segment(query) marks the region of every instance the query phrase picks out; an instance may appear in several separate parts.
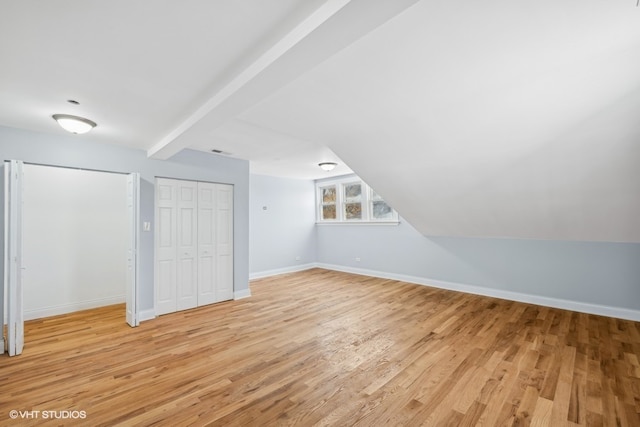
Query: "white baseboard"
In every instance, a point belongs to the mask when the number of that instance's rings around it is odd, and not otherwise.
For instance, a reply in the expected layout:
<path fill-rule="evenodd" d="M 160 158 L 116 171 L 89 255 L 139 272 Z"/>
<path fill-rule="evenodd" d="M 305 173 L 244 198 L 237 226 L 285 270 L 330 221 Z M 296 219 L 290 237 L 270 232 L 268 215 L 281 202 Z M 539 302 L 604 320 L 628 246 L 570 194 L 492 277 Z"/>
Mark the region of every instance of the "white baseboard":
<path fill-rule="evenodd" d="M 38 309 L 24 310 L 24 321 L 59 315 L 89 309 L 116 304 L 120 304 L 125 302 L 125 295 L 120 295 L 116 296 L 108 297 L 59 305 L 39 308 Z"/>
<path fill-rule="evenodd" d="M 253 280 L 277 275 L 302 271 L 317 267 L 317 263 L 309 263 L 300 265 L 292 266 L 276 269 L 268 270 L 260 272 L 252 273 L 249 275 L 249 279 Z"/>
<path fill-rule="evenodd" d="M 316 267 L 332 270 L 368 276 L 390 279 L 432 287 L 503 299 L 562 309 L 635 321 L 640 321 L 640 311 L 623 308 L 580 302 L 534 295 L 479 286 L 462 284 L 407 275 L 383 272 L 372 270 L 342 266 L 330 264 L 318 263 Z"/>
<path fill-rule="evenodd" d="M 236 300 L 250 297 L 251 296 L 251 292 L 249 288 L 246 288 L 248 289 L 238 291 L 234 291 L 234 300 Z"/>
<path fill-rule="evenodd" d="M 154 319 L 156 318 L 155 310 L 153 309 L 146 309 L 148 310 L 143 310 L 139 311 L 139 321 L 141 322 Z"/>

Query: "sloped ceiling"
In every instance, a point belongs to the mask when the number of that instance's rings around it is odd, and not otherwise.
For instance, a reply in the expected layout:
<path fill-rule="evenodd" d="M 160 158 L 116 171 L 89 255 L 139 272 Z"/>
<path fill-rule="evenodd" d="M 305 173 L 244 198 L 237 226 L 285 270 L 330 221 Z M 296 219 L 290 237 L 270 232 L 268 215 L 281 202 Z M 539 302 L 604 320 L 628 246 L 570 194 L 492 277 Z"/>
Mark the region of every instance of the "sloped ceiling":
<path fill-rule="evenodd" d="M 242 116 L 245 120 L 279 129 L 306 139 L 323 141 L 423 234 L 432 235 L 640 242 L 640 10 L 627 2 L 575 1 L 512 2 L 429 2 L 422 2 L 338 54 Z"/>
<path fill-rule="evenodd" d="M 218 149 L 251 161 L 252 172 L 307 178 L 327 177 L 317 170 L 317 161 L 340 161 L 334 175 L 354 171 L 377 190 L 400 214 L 425 235 L 640 242 L 640 9 L 633 0 L 448 1 L 420 0 L 280 0 L 99 2 L 74 0 L 51 2 L 0 0 L 0 124 L 47 132 L 59 132 L 49 115 L 57 112 L 84 115 L 100 123 L 89 138 L 145 149 L 152 158 L 167 159 L 185 147 L 205 151 Z M 81 106 L 69 106 L 66 99 L 79 99 Z"/>

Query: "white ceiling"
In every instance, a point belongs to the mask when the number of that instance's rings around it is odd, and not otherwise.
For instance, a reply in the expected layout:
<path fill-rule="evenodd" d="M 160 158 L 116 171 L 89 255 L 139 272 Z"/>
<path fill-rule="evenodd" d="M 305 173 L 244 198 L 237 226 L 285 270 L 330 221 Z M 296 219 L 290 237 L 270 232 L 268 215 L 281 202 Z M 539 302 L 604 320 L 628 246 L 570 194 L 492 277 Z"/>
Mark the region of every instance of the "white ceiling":
<path fill-rule="evenodd" d="M 528 1 L 309 0 L 145 1 L 0 1 L 0 124 L 46 132 L 62 132 L 49 116 L 54 113 L 79 114 L 98 122 L 98 127 L 84 138 L 145 149 L 151 157 L 165 159 L 184 148 L 206 151 L 218 149 L 251 161 L 251 172 L 309 179 L 356 172 L 399 210 L 400 214 L 426 235 L 478 236 L 640 242 L 640 72 L 640 9 L 633 0 L 550 0 Z M 337 161 L 341 165 L 330 175 L 317 169 L 320 161 Z M 79 100 L 79 107 L 66 103 L 67 99 Z"/>
<path fill-rule="evenodd" d="M 322 0 L 223 0 L 186 0 L 108 1 L 64 0 L 52 2 L 0 0 L 0 125 L 53 133 L 64 133 L 51 118 L 55 112 L 88 117 L 99 124 L 91 134 L 77 137 L 147 150 L 167 135 L 228 82 L 326 2 Z M 303 141 L 284 135 L 279 140 L 276 132 L 250 125 L 239 134 L 239 121 L 220 130 L 220 135 L 207 135 L 190 148 L 206 151 L 222 148 L 237 157 L 251 160 L 256 173 L 274 174 L 302 178 L 324 177 L 326 173 L 318 168 L 317 162 L 340 160 L 325 145 L 315 142 Z M 352 172 L 348 167 L 342 165 L 331 174 Z M 270 134 L 269 143 L 255 138 Z M 77 100 L 81 105 L 68 104 L 69 99 Z"/>

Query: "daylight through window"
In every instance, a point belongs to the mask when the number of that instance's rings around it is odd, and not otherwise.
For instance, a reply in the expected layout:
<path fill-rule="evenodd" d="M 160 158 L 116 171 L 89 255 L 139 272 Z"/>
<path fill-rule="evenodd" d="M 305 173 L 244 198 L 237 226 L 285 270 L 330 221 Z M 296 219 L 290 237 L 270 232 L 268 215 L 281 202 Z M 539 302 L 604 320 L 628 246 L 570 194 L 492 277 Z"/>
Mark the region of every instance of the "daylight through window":
<path fill-rule="evenodd" d="M 374 190 L 361 180 L 356 177 L 351 176 L 346 178 L 318 183 L 316 187 L 318 212 L 318 223 L 398 223 L 398 214 Z"/>

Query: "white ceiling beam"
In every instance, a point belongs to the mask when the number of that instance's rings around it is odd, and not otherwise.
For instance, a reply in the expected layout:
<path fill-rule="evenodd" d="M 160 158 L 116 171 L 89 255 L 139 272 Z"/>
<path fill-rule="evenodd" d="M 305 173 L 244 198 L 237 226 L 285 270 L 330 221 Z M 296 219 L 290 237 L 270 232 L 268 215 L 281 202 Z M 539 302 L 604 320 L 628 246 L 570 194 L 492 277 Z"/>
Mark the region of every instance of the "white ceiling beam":
<path fill-rule="evenodd" d="M 165 160 L 208 134 L 217 127 L 247 110 L 277 90 L 394 17 L 420 0 L 329 0 L 270 48 L 255 61 L 241 72 L 178 126 L 148 150 L 147 155 L 153 158 Z"/>

